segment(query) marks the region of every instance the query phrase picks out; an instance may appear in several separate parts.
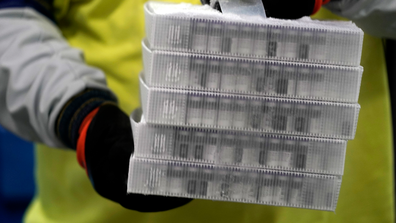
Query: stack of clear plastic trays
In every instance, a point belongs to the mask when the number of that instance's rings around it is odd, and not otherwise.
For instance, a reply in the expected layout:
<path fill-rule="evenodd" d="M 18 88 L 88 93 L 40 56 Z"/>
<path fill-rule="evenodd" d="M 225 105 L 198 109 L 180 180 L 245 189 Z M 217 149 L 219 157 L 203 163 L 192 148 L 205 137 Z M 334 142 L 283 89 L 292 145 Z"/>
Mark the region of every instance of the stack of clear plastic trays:
<path fill-rule="evenodd" d="M 214 10 L 206 10 L 200 6 L 150 2 L 145 5 L 146 34 L 152 49 L 159 49 L 175 51 L 194 52 L 242 57 L 258 58 L 332 64 L 359 66 L 363 40 L 363 31 L 351 22 L 332 22 L 316 21 L 306 18 L 294 21 L 288 20 L 269 19 L 257 21 L 247 21 L 237 16 L 226 16 Z"/>
<path fill-rule="evenodd" d="M 181 162 L 138 158 L 132 158 L 130 165 L 130 170 L 128 184 L 128 193 L 135 193 L 194 198 L 227 201 L 241 202 L 315 209 L 321 210 L 334 211 L 337 203 L 341 180 L 341 176 L 312 174 L 293 172 L 225 166 L 219 166 L 206 164 Z"/>
<path fill-rule="evenodd" d="M 196 128 L 189 128 L 159 125 L 148 125 L 143 118 L 141 121 L 141 110 L 136 110 L 131 117 L 135 148 L 134 157 L 157 159 L 194 162 L 207 163 L 217 165 L 227 165 L 295 171 L 315 173 L 342 175 L 343 171 L 346 147 L 346 141 L 342 140 L 311 138 L 291 136 L 274 135 L 252 134 L 229 131 L 212 130 Z"/>
<path fill-rule="evenodd" d="M 355 134 L 360 106 L 357 104 L 352 104 L 277 98 L 267 97 L 260 97 L 219 93 L 202 92 L 186 90 L 178 90 L 167 88 L 148 87 L 143 80 L 143 74 L 140 75 L 140 87 L 142 107 L 147 123 L 186 126 L 190 126 L 220 129 L 225 129 L 255 132 L 260 132 L 295 135 L 323 137 L 345 139 L 353 139 Z"/>
<path fill-rule="evenodd" d="M 207 55 L 203 54 L 183 53 L 169 51 L 151 50 L 147 40 L 142 42 L 145 74 L 145 80 L 148 86 L 221 92 L 256 95 L 308 99 L 347 102 L 357 102 L 359 93 L 363 67 L 352 67 L 301 63 L 266 60 L 259 60 Z"/>
<path fill-rule="evenodd" d="M 308 18 L 293 21 L 289 20 L 268 19 L 257 21 L 221 13 L 206 6 L 149 2 L 145 4 L 146 30 L 146 39 L 142 41 L 144 70 L 140 75 L 140 93 L 142 109 L 136 110 L 131 116 L 131 120 L 135 147 L 130 162 L 130 170 L 128 180 L 128 193 L 136 193 L 250 203 L 334 211 L 337 203 L 344 167 L 347 141 L 355 137 L 360 106 L 358 100 L 363 68 L 359 66 L 363 40 L 363 31 L 350 22 L 335 22 L 315 21 Z"/>

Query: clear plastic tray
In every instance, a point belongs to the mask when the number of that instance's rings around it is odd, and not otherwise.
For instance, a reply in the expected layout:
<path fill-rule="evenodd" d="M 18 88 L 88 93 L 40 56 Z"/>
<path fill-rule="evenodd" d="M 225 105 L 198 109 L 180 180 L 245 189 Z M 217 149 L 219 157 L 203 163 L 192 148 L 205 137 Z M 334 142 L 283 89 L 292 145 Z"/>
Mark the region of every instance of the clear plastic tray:
<path fill-rule="evenodd" d="M 203 6 L 183 4 L 174 4 L 154 2 L 147 2 L 145 8 L 146 34 L 149 42 L 153 49 L 159 49 L 176 51 L 195 52 L 236 56 L 241 57 L 277 59 L 343 65 L 358 66 L 360 62 L 363 39 L 363 31 L 351 22 L 329 22 L 313 20 L 306 18 L 294 21 L 289 20 L 267 19 L 263 21 L 251 22 L 237 16 L 231 17 L 220 13 L 207 6 Z"/>
<path fill-rule="evenodd" d="M 159 125 L 151 125 L 147 124 L 141 114 L 141 108 L 134 111 L 131 117 L 135 148 L 134 157 L 149 158 L 182 161 L 187 161 L 216 164 L 262 168 L 336 175 L 342 175 L 344 166 L 345 154 L 347 142 L 343 140 L 335 140 L 327 139 L 272 135 L 255 134 L 251 134 L 240 132 L 211 130 L 199 128 L 189 128 Z"/>
<path fill-rule="evenodd" d="M 143 51 L 143 59 L 146 82 L 149 86 L 166 87 L 233 93 L 283 97 L 333 101 L 346 102 L 357 102 L 359 93 L 363 67 L 352 67 L 275 61 L 267 60 L 259 60 L 197 54 L 175 52 L 150 49 L 147 41 L 142 41 Z"/>
<path fill-rule="evenodd" d="M 131 158 L 127 193 L 133 193 L 171 196 L 238 202 L 262 204 L 278 206 L 285 206 L 323 210 L 331 211 L 335 211 L 341 182 L 341 176 L 309 174 L 291 172 L 221 166 L 217 166 L 194 163 L 165 161 L 150 159 Z"/>
<path fill-rule="evenodd" d="M 356 131 L 359 110 L 360 106 L 357 104 L 337 103 L 291 99 L 260 97 L 215 93 L 201 92 L 186 90 L 179 90 L 164 88 L 148 87 L 143 80 L 143 74 L 140 75 L 140 87 L 141 101 L 144 117 L 148 123 L 211 128 L 273 133 L 294 135 L 313 136 L 328 138 L 353 139 Z"/>

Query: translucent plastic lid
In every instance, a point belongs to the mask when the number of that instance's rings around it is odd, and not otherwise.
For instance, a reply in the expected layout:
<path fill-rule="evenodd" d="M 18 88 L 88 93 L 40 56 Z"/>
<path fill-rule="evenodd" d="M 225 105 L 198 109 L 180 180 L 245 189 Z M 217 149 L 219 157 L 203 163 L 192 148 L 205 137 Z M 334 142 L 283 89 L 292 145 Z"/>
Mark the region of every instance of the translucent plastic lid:
<path fill-rule="evenodd" d="M 192 128 L 147 124 L 141 114 L 141 109 L 134 111 L 131 117 L 135 148 L 134 155 L 136 157 L 180 161 L 184 161 L 206 163 L 217 165 L 223 165 L 240 166 L 305 172 L 327 174 L 342 175 L 344 164 L 346 147 L 347 143 L 343 140 L 337 140 L 288 136 L 272 135 L 268 135 L 231 131 L 212 130 L 199 128 Z"/>
<path fill-rule="evenodd" d="M 172 51 L 154 50 L 150 49 L 147 41 L 142 41 L 145 79 L 148 86 L 164 87 L 243 94 L 295 98 L 321 100 L 345 102 L 357 102 L 359 93 L 363 67 L 352 67 L 314 64 L 238 58 L 191 53 L 181 53 Z"/>
<path fill-rule="evenodd" d="M 207 6 L 202 6 L 185 4 L 174 4 L 154 2 L 147 2 L 145 8 L 146 36 L 153 49 L 158 49 L 189 52 L 195 52 L 255 58 L 263 58 L 309 62 L 358 66 L 360 62 L 363 39 L 363 31 L 351 22 L 332 22 L 316 21 L 309 18 L 304 18 L 296 21 L 292 20 L 264 19 L 257 22 L 248 21 L 235 15 L 231 16 L 222 14 Z"/>
<path fill-rule="evenodd" d="M 359 110 L 360 106 L 357 104 L 335 103 L 318 101 L 313 101 L 249 96 L 192 91 L 188 90 L 179 90 L 164 88 L 148 87 L 143 80 L 141 73 L 140 82 L 141 103 L 145 119 L 148 123 L 184 126 L 190 126 L 220 129 L 238 130 L 256 132 L 323 137 L 328 138 L 353 139 L 356 131 Z"/>
<path fill-rule="evenodd" d="M 335 211 L 337 203 L 341 181 L 341 177 L 339 176 L 308 174 L 292 172 L 264 170 L 224 166 L 217 166 L 194 163 L 178 162 L 149 159 L 131 158 L 127 192 L 132 193 L 181 197 L 226 201 L 261 204 L 279 206 L 284 206 L 322 210 Z"/>

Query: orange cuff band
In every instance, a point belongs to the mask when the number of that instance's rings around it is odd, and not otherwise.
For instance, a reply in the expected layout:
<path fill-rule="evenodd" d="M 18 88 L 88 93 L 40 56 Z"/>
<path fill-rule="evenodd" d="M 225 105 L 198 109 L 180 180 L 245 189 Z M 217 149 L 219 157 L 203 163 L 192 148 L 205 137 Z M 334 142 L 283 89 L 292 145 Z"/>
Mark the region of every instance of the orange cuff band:
<path fill-rule="evenodd" d="M 323 0 L 322 5 L 324 5 L 330 2 L 332 0 Z"/>
<path fill-rule="evenodd" d="M 315 0 L 315 3 L 312 14 L 311 15 L 315 14 L 321 7 L 323 2 L 327 0 Z"/>
<path fill-rule="evenodd" d="M 95 116 L 99 109 L 99 107 L 89 113 L 84 119 L 80 126 L 79 131 L 79 137 L 77 142 L 77 146 L 76 150 L 77 160 L 80 166 L 86 169 L 85 150 L 85 144 L 87 132 L 89 126 L 94 116 Z"/>

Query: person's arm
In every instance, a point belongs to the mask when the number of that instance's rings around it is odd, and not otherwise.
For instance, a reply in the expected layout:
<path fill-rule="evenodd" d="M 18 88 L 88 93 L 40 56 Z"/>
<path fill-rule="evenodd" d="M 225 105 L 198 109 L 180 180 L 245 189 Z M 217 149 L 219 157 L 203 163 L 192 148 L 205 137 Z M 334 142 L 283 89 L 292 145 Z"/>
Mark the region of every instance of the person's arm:
<path fill-rule="evenodd" d="M 27 140 L 44 143 L 50 146 L 61 147 L 73 147 L 71 138 L 66 140 L 64 124 L 70 123 L 70 113 L 75 113 L 82 105 L 87 110 L 92 110 L 105 101 L 116 101 L 116 98 L 106 86 L 106 81 L 103 72 L 99 70 L 84 64 L 83 55 L 81 51 L 70 47 L 52 21 L 30 8 L 10 8 L 0 10 L 0 124 L 10 131 Z M 65 104 L 73 98 L 76 99 L 68 109 L 64 109 Z M 82 113 L 73 118 L 81 119 L 85 115 Z M 58 119 L 60 113 L 63 118 Z"/>
<path fill-rule="evenodd" d="M 107 87 L 104 73 L 100 70 L 84 63 L 83 53 L 79 50 L 70 47 L 59 31 L 45 7 L 35 11 L 35 5 L 38 1 L 30 0 L 0 0 L 0 125 L 27 140 L 44 143 L 50 146 L 76 150 L 78 162 L 85 170 L 96 192 L 106 198 L 118 203 L 127 208 L 144 212 L 164 211 L 181 206 L 191 201 L 190 199 L 155 196 L 146 196 L 138 194 L 127 194 L 126 185 L 128 174 L 129 159 L 134 150 L 132 131 L 129 117 L 118 108 L 116 97 Z"/>

